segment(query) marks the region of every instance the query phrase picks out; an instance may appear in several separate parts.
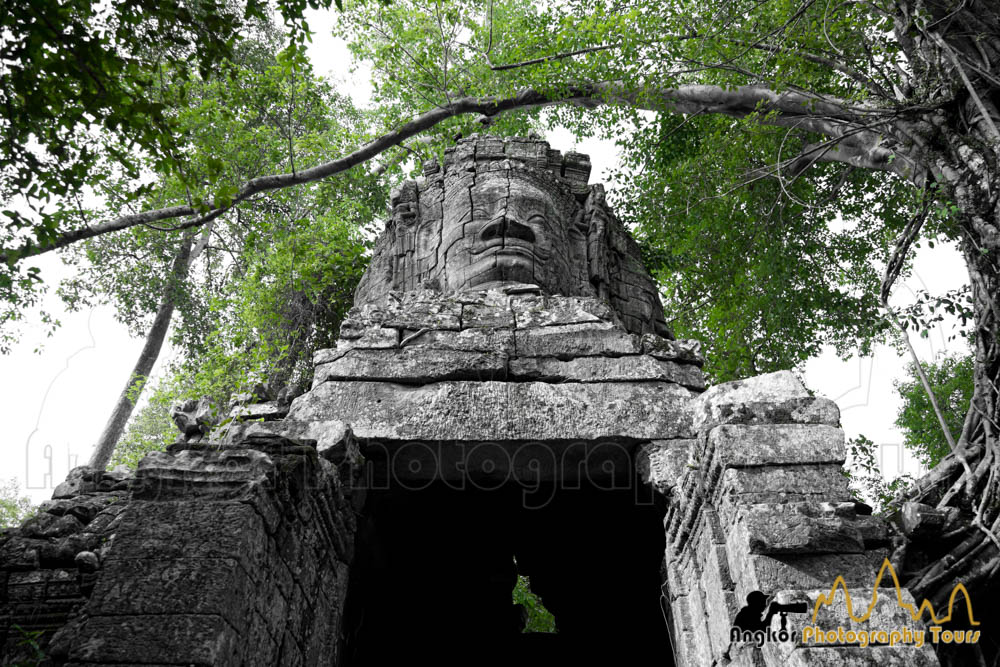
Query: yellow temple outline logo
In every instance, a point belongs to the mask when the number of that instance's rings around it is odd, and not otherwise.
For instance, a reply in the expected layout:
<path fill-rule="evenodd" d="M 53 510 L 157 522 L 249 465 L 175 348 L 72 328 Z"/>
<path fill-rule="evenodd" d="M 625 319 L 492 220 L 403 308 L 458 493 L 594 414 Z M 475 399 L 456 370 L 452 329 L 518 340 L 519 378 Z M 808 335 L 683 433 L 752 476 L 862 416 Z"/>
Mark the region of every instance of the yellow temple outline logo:
<path fill-rule="evenodd" d="M 979 621 L 974 620 L 971 598 L 964 584 L 960 582 L 954 586 L 948 601 L 948 615 L 939 619 L 936 615 L 932 603 L 926 598 L 918 608 L 914 609 L 914 605 L 903 601 L 902 596 L 902 590 L 896 573 L 889 559 L 885 558 L 881 568 L 875 580 L 871 602 L 865 614 L 859 617 L 854 616 L 851 597 L 847 584 L 842 575 L 838 575 L 834 582 L 828 595 L 820 594 L 814 606 L 812 621 L 814 625 L 821 605 L 829 606 L 833 605 L 838 585 L 843 588 L 848 615 L 854 622 L 862 622 L 867 621 L 874 609 L 879 596 L 879 585 L 887 569 L 895 587 L 898 606 L 908 611 L 914 621 L 919 621 L 923 615 L 924 610 L 928 609 L 930 613 L 930 620 L 933 624 L 938 625 L 948 622 L 952 619 L 954 600 L 959 592 L 963 593 L 965 600 L 970 624 L 974 626 L 980 625 Z"/>
<path fill-rule="evenodd" d="M 980 622 L 974 618 L 970 594 L 962 582 L 956 583 L 949 597 L 947 615 L 939 618 L 931 602 L 926 599 L 918 606 L 904 601 L 898 577 L 890 561 L 886 558 L 877 574 L 872 591 L 872 598 L 865 613 L 859 616 L 855 616 L 850 591 L 842 574 L 837 576 L 828 594 L 819 593 L 813 608 L 812 625 L 802 629 L 802 640 L 804 644 L 856 644 L 862 646 L 881 644 L 911 644 L 919 648 L 924 645 L 926 632 L 920 625 L 916 628 L 906 627 L 891 629 L 853 630 L 839 626 L 835 629 L 823 629 L 815 625 L 821 606 L 831 606 L 835 604 L 838 586 L 844 592 L 847 614 L 851 621 L 862 623 L 869 620 L 878 601 L 880 584 L 887 570 L 892 579 L 896 594 L 897 605 L 908 612 L 912 620 L 919 623 L 927 610 L 929 618 L 930 640 L 934 643 L 978 643 L 980 630 L 945 630 L 940 625 L 950 621 L 953 615 L 955 600 L 959 592 L 963 593 L 970 626 L 979 626 Z"/>

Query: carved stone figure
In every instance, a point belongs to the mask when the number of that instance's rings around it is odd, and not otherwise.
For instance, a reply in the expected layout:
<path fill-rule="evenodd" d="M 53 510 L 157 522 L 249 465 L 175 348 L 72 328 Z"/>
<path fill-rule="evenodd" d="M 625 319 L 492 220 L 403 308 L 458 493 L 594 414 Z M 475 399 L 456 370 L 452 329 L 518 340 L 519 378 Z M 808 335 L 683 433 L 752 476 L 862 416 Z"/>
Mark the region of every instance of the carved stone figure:
<path fill-rule="evenodd" d="M 591 168 L 588 156 L 571 152 L 563 155 L 539 139 L 504 139 L 472 136 L 446 152 L 444 164 L 427 164 L 423 180 L 406 182 L 392 197 L 392 216 L 377 243 L 371 266 L 356 292 L 356 305 L 380 302 L 388 292 L 427 289 L 449 292 L 530 286 L 547 295 L 598 297 L 608 302 L 630 332 L 653 333 L 672 338 L 664 320 L 656 288 L 641 262 L 638 246 L 606 204 L 603 186 L 587 184 Z"/>

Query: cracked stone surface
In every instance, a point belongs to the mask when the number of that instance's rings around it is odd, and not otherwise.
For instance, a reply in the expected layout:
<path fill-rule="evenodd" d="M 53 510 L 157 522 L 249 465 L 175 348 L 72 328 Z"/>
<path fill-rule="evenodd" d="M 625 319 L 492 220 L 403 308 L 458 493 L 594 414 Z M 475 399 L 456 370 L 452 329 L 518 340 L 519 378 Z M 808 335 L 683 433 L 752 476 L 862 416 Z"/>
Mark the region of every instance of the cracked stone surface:
<path fill-rule="evenodd" d="M 570 152 L 564 155 L 539 139 L 481 137 L 473 135 L 447 151 L 443 165 L 426 164 L 424 179 L 408 181 L 392 196 L 392 215 L 377 242 L 370 267 L 355 293 L 356 304 L 380 303 L 390 291 L 435 290 L 445 292 L 461 292 L 501 286 L 532 286 L 540 293 L 601 298 L 620 318 L 629 332 L 655 333 L 670 339 L 655 286 L 641 262 L 639 248 L 606 203 L 603 185 L 589 184 L 590 164 L 588 156 Z"/>

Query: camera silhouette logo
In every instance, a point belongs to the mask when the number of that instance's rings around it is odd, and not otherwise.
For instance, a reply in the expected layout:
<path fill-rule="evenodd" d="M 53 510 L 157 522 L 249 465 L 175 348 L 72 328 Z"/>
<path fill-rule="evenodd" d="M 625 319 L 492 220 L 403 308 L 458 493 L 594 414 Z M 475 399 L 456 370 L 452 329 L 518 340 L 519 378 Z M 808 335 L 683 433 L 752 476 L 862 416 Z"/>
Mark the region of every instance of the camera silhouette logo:
<path fill-rule="evenodd" d="M 787 614 L 792 613 L 806 613 L 809 609 L 805 602 L 782 604 L 773 601 L 773 597 L 758 591 L 752 591 L 746 598 L 747 603 L 736 615 L 730 633 L 730 642 L 752 642 L 761 648 L 765 642 L 785 642 L 792 638 L 787 626 Z M 780 615 L 780 628 L 776 633 L 770 626 L 775 613 Z"/>

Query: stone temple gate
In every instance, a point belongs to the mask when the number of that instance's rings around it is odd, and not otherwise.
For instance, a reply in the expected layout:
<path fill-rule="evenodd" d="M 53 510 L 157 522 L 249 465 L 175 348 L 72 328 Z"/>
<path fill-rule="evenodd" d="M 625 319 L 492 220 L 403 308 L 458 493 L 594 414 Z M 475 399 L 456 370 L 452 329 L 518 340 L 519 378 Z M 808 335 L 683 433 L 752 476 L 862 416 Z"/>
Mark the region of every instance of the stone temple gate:
<path fill-rule="evenodd" d="M 291 401 L 239 405 L 230 424 L 212 429 L 195 413 L 176 414 L 184 436 L 166 451 L 147 455 L 134 474 L 76 469 L 34 518 L 0 538 L 0 646 L 9 661 L 41 655 L 56 665 L 371 665 L 420 664 L 935 665 L 930 646 L 807 644 L 799 635 L 759 645 L 732 640 L 731 625 L 748 595 L 759 590 L 784 604 L 807 603 L 810 614 L 789 614 L 790 627 L 859 625 L 846 617 L 842 594 L 812 618 L 815 601 L 841 575 L 859 599 L 868 599 L 891 538 L 890 528 L 849 495 L 843 475 L 844 440 L 835 403 L 812 396 L 790 372 L 777 373 L 706 389 L 697 343 L 673 339 L 635 243 L 606 204 L 602 187 L 590 184 L 587 156 L 556 151 L 539 139 L 466 138 L 392 196 L 392 212 L 335 349 L 317 351 L 312 389 Z M 556 618 L 557 634 L 522 633 L 525 616 L 510 594 L 521 573 Z M 890 591 L 879 597 L 868 623 L 914 626 Z"/>

